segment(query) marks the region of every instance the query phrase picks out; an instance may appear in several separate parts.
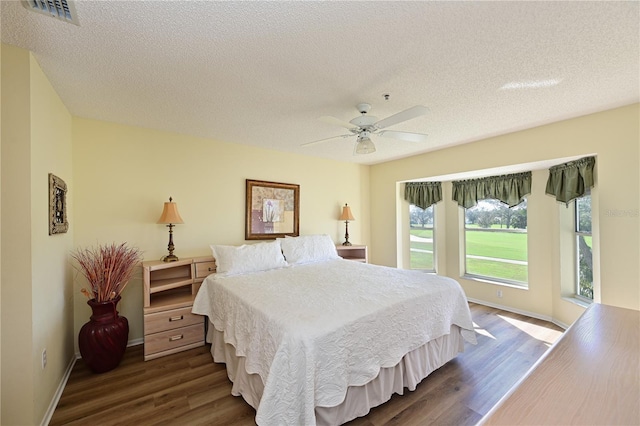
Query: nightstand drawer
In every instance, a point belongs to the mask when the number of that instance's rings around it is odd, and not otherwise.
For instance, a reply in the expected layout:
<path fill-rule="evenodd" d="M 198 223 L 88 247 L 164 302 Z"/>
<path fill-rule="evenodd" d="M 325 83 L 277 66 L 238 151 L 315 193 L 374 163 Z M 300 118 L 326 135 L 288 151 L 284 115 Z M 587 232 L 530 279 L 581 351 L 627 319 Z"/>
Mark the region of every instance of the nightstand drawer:
<path fill-rule="evenodd" d="M 191 307 L 186 307 L 145 315 L 144 318 L 144 331 L 145 335 L 166 331 L 170 330 L 195 324 L 203 324 L 204 318 L 203 316 L 197 315 L 191 313 Z"/>
<path fill-rule="evenodd" d="M 195 262 L 195 275 L 196 279 L 201 278 L 205 278 L 216 271 L 216 266 L 215 261 L 211 261 L 207 262 Z"/>
<path fill-rule="evenodd" d="M 204 344 L 204 322 L 186 327 L 148 335 L 145 335 L 144 348 L 145 357 L 159 352 L 171 350 L 183 346 L 200 343 Z"/>

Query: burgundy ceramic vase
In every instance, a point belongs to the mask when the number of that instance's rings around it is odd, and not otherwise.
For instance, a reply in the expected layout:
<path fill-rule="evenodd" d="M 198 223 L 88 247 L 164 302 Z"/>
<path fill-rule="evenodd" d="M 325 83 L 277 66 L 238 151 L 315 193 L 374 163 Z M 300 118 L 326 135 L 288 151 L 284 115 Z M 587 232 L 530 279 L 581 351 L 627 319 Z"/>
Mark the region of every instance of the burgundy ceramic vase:
<path fill-rule="evenodd" d="M 81 355 L 86 365 L 95 373 L 103 373 L 111 370 L 118 366 L 121 361 L 127 346 L 129 329 L 128 321 L 125 317 L 119 316 L 116 306 L 120 299 L 120 295 L 113 300 L 105 302 L 96 302 L 94 298 L 87 302 L 92 309 L 90 321 L 83 325 L 79 333 L 78 342 Z"/>

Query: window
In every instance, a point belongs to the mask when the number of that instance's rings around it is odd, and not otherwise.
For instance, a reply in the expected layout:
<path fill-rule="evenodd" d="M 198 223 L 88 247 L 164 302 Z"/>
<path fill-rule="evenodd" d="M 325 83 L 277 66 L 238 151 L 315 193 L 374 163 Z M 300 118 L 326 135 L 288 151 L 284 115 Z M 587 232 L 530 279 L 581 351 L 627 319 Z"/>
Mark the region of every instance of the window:
<path fill-rule="evenodd" d="M 519 204 L 511 208 L 496 200 L 489 199 L 480 201 L 474 207 L 465 209 L 465 253 L 466 275 L 523 286 L 527 286 L 528 276 L 527 237 L 527 200 L 525 199 Z"/>
<path fill-rule="evenodd" d="M 426 209 L 421 208 L 411 204 L 409 209 L 410 215 L 410 268 L 428 271 L 435 272 L 435 267 L 434 244 L 435 240 L 434 217 L 434 204 Z"/>
<path fill-rule="evenodd" d="M 590 302 L 593 300 L 593 267 L 592 244 L 592 227 L 591 204 L 591 196 L 589 191 L 583 196 L 575 200 L 575 241 L 577 265 L 576 266 L 577 271 L 576 295 L 580 298 L 585 299 Z"/>

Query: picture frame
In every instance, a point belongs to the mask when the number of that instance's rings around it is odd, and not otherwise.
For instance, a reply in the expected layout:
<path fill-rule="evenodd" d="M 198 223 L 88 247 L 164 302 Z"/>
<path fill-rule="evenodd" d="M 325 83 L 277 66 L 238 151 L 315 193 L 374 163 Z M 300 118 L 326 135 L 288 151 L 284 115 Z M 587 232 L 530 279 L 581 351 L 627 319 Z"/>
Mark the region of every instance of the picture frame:
<path fill-rule="evenodd" d="M 49 172 L 48 178 L 49 184 L 49 235 L 65 233 L 68 231 L 69 225 L 67 213 L 67 203 L 66 201 L 67 185 L 61 178 Z"/>
<path fill-rule="evenodd" d="M 281 183 L 246 179 L 245 240 L 261 240 L 281 238 L 288 236 L 299 236 L 299 206 L 300 186 L 296 184 Z"/>

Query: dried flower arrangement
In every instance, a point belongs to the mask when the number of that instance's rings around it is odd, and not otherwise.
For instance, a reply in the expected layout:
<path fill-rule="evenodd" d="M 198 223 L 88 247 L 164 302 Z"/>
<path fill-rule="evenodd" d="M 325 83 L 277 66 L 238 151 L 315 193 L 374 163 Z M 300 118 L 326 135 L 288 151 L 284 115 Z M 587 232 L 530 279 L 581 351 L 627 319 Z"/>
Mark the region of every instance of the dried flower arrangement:
<path fill-rule="evenodd" d="M 95 299 L 96 302 L 106 302 L 117 298 L 124 289 L 131 278 L 135 267 L 143 258 L 140 249 L 128 247 L 126 243 L 118 245 L 113 243 L 109 245 L 100 245 L 95 248 L 78 249 L 70 255 L 79 263 L 75 268 L 84 275 L 90 285 L 90 289 L 82 288 L 81 292 L 90 299 Z"/>

